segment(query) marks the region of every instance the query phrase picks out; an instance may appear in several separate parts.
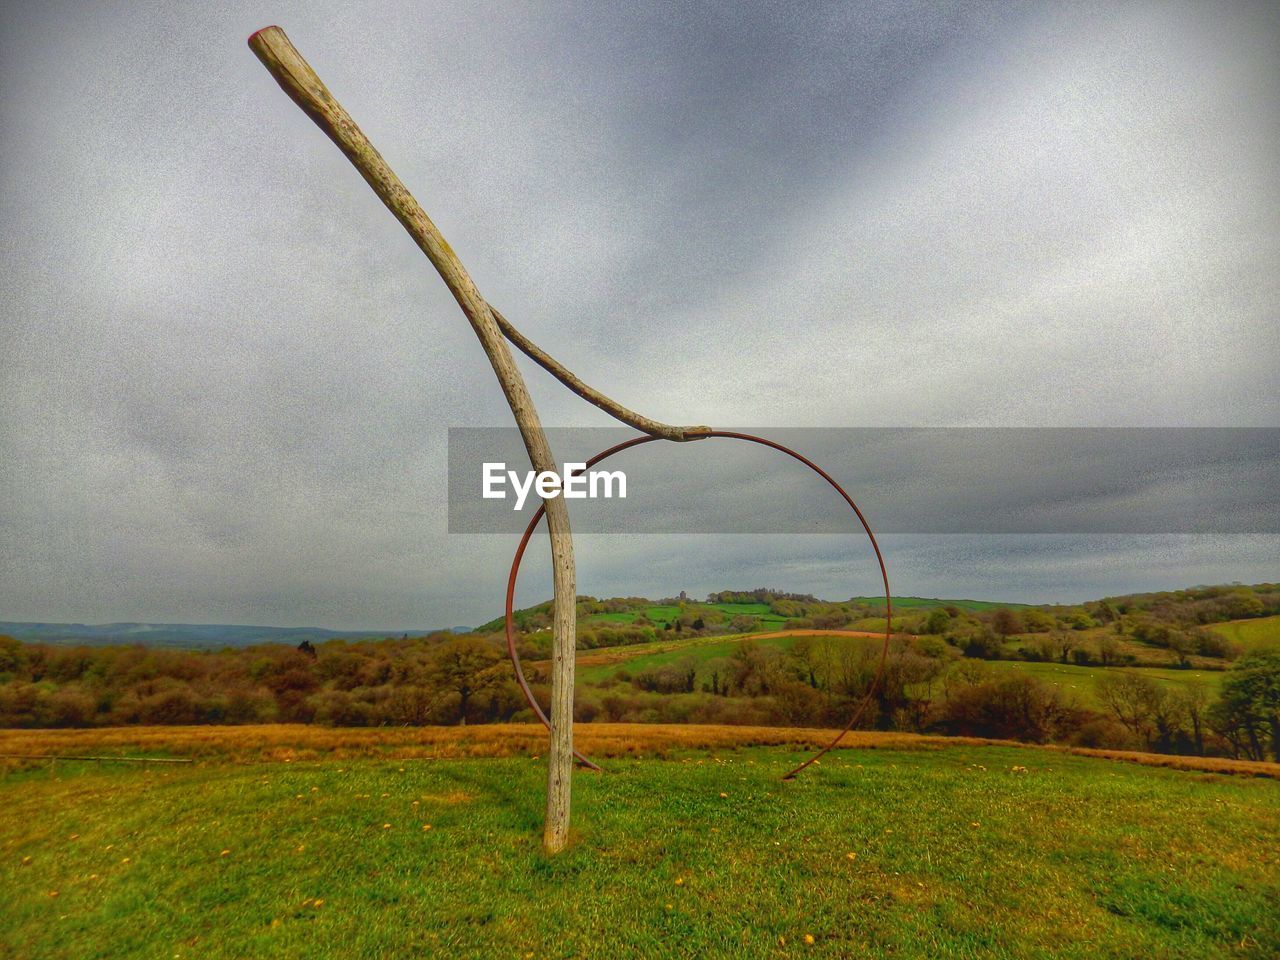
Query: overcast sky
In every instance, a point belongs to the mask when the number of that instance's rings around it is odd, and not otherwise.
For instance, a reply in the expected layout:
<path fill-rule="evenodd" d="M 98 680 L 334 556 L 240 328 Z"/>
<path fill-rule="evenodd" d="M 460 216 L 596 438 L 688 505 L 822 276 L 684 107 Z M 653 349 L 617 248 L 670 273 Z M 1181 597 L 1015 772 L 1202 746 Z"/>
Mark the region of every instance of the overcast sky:
<path fill-rule="evenodd" d="M 1274 3 L 521 5 L 4 2 L 0 20 L 0 620 L 197 621 L 394 629 L 480 622 L 498 613 L 513 536 L 446 534 L 446 429 L 510 424 L 510 415 L 472 332 L 429 264 L 335 148 L 276 86 L 244 44 L 252 30 L 278 21 L 433 216 L 493 304 L 572 370 L 648 415 L 676 422 L 766 426 L 1280 426 L 1280 10 Z M 917 536 L 886 540 L 895 592 L 1049 602 L 1196 583 L 1280 578 L 1280 540 L 1274 536 Z M 865 542 L 845 537 L 589 536 L 578 543 L 582 593 L 656 595 L 768 584 L 835 598 L 874 591 Z M 525 363 L 545 423 L 572 426 L 611 422 Z M 540 553 L 529 557 L 522 601 L 550 595 Z"/>

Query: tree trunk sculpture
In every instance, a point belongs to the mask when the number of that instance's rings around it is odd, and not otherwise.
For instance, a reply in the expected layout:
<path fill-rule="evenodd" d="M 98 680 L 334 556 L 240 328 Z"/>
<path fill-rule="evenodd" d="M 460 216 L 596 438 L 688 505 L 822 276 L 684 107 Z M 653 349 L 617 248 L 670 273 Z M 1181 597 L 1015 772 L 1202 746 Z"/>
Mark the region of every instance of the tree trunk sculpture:
<path fill-rule="evenodd" d="M 473 328 L 491 364 L 520 431 L 533 468 L 538 471 L 556 471 L 556 464 L 528 391 L 504 337 L 574 392 L 609 414 L 651 436 L 677 441 L 695 440 L 707 433 L 709 428 L 673 426 L 642 417 L 589 386 L 532 343 L 483 299 L 468 273 L 433 222 L 278 26 L 269 26 L 249 37 L 249 46 L 287 94 L 331 138 L 427 256 L 449 288 Z M 569 517 L 563 497 L 545 500 L 553 570 L 554 600 L 552 669 L 551 732 L 544 847 L 554 853 L 564 848 L 568 838 L 573 747 L 572 736 L 576 615 L 575 567 Z"/>

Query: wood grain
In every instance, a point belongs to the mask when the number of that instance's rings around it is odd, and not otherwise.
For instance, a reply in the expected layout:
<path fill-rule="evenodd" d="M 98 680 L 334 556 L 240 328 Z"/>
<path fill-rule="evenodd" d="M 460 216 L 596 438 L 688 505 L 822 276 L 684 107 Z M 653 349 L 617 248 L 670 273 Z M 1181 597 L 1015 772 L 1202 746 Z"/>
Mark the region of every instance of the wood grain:
<path fill-rule="evenodd" d="M 286 93 L 329 136 L 423 251 L 448 286 L 479 339 L 511 409 L 535 471 L 558 470 L 533 403 L 494 316 L 466 270 L 435 224 L 278 26 L 270 26 L 249 37 L 249 46 Z M 571 794 L 576 585 L 572 538 L 568 512 L 562 497 L 546 500 L 554 585 L 552 723 L 544 845 L 550 853 L 563 849 L 568 840 Z"/>

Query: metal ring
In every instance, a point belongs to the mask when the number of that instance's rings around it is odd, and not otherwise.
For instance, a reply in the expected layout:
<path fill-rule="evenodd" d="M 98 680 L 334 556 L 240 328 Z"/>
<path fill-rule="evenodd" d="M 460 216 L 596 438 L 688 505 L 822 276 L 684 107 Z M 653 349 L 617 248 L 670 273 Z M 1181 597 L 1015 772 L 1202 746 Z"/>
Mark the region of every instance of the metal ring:
<path fill-rule="evenodd" d="M 892 631 L 892 608 L 886 565 L 874 533 L 858 506 L 838 482 L 809 459 L 782 444 L 754 435 L 728 431 L 709 431 L 696 439 L 709 437 L 744 440 L 777 450 L 802 463 L 823 478 L 845 501 L 856 515 L 869 539 L 875 554 L 885 589 L 886 611 L 885 637 L 874 679 L 846 725 L 833 740 L 815 754 L 784 775 L 783 779 L 787 781 L 834 748 L 862 717 L 882 682 Z M 532 517 L 521 539 L 512 562 L 507 585 L 505 609 L 505 630 L 508 651 L 518 683 L 528 703 L 544 726 L 550 731 L 553 725 L 536 701 L 525 677 L 515 643 L 513 603 L 517 578 L 524 554 L 532 535 L 545 513 L 544 503 Z M 586 462 L 583 469 L 589 468 L 621 451 L 665 438 L 646 435 L 634 438 L 600 452 Z M 600 767 L 587 758 L 575 748 L 572 755 L 584 766 L 599 771 Z"/>

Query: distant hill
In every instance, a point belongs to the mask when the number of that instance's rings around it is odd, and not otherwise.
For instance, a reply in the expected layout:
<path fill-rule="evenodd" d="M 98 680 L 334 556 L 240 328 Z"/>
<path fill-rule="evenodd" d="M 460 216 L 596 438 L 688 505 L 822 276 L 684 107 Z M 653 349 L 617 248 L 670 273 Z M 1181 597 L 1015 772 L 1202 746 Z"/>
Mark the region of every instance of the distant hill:
<path fill-rule="evenodd" d="M 635 597 L 603 599 L 579 597 L 578 620 L 580 627 L 612 622 L 618 625 L 633 623 L 640 614 L 657 627 L 664 627 L 679 615 L 694 616 L 701 614 L 755 617 L 762 628 L 780 629 L 797 616 L 800 609 L 835 609 L 852 606 L 864 607 L 871 618 L 880 617 L 881 623 L 858 624 L 857 629 L 883 629 L 884 597 L 853 597 L 846 601 L 824 601 L 811 598 L 796 600 L 784 599 L 782 609 L 791 612 L 780 613 L 770 604 L 774 597 L 766 594 L 754 603 L 746 599 L 758 591 L 739 593 L 725 591 L 711 596 L 715 598 L 730 596 L 742 597 L 742 602 L 727 602 L 717 599 L 705 601 L 668 599 L 657 601 Z M 991 611 L 998 608 L 1021 609 L 1030 605 L 1010 602 L 891 596 L 897 624 L 897 613 L 914 613 L 950 607 L 971 612 Z M 552 605 L 549 600 L 533 606 L 513 611 L 515 621 L 522 630 L 548 626 Z M 500 617 L 476 627 L 477 634 L 504 630 L 504 618 Z"/>
<path fill-rule="evenodd" d="M 372 630 L 343 631 L 314 627 L 284 627 L 244 625 L 163 623 L 122 623 L 92 624 L 0 621 L 0 633 L 22 641 L 54 644 L 95 645 L 137 644 L 188 649 L 217 649 L 225 647 L 242 647 L 265 643 L 298 644 L 305 640 L 317 643 L 334 639 L 356 640 L 365 639 L 382 639 L 388 636 L 420 636 L 439 631 L 443 628 L 388 632 Z M 469 628 L 451 628 L 456 632 L 466 632 Z"/>
<path fill-rule="evenodd" d="M 892 596 L 891 600 L 895 610 L 919 610 L 952 607 L 963 610 L 978 611 L 993 610 L 999 608 L 1017 609 L 1029 607 L 1029 604 L 1001 601 L 993 601 L 962 599 L 944 599 L 907 596 Z M 884 605 L 884 596 L 853 597 L 851 601 L 871 605 Z"/>

